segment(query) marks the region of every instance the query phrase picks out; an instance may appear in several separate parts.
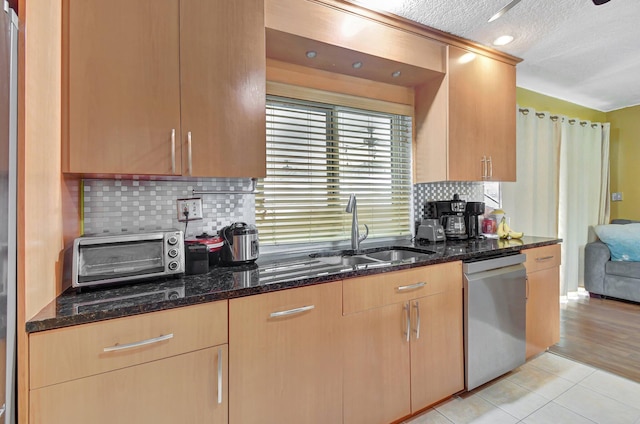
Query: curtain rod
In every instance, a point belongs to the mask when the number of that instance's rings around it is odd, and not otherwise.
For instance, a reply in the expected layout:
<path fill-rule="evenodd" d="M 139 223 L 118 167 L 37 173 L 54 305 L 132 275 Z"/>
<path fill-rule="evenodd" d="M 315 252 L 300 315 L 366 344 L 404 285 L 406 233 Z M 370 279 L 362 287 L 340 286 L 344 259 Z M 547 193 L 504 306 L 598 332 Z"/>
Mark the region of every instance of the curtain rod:
<path fill-rule="evenodd" d="M 519 108 L 519 112 L 526 116 L 531 111 L 527 108 Z M 561 118 L 560 116 L 556 115 L 549 115 L 549 118 L 554 122 Z M 548 115 L 542 112 L 536 112 L 536 116 L 541 119 Z M 570 119 L 567 121 L 570 125 L 574 125 L 578 121 L 575 119 Z M 599 123 L 592 123 L 591 126 L 593 128 L 597 128 L 602 125 Z M 586 121 L 579 121 L 580 125 L 584 127 L 589 123 Z M 562 121 L 566 119 L 565 117 L 562 117 Z"/>

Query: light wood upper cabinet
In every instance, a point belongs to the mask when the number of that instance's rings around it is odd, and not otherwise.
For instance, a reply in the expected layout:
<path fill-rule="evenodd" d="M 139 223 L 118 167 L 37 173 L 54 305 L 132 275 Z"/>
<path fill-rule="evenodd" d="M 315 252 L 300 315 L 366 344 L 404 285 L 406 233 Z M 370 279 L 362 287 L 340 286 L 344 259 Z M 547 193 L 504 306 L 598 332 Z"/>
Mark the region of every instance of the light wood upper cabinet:
<path fill-rule="evenodd" d="M 516 97 L 515 66 L 511 64 L 454 46 L 448 46 L 448 70 L 445 76 L 434 78 L 416 88 L 416 152 L 415 159 L 417 182 L 441 181 L 516 181 Z"/>
<path fill-rule="evenodd" d="M 86 0 L 80 1 L 64 0 L 66 38 L 66 69 L 67 107 L 63 111 L 63 122 L 67 122 L 66 140 L 63 140 L 63 170 L 68 172 L 99 173 L 180 174 L 179 151 L 176 167 L 172 173 L 172 131 L 176 131 L 177 143 L 180 142 L 180 99 L 179 0 L 117 0 L 110 2 L 99 0 Z"/>
<path fill-rule="evenodd" d="M 75 2 L 67 0 L 65 4 L 67 105 L 63 170 L 67 172 L 94 174 L 142 174 L 222 177 L 259 177 L 265 175 L 265 45 L 263 0 L 246 0 L 242 2 L 182 0 L 118 0 L 106 3 L 98 0 Z"/>
<path fill-rule="evenodd" d="M 523 250 L 527 257 L 525 264 L 527 271 L 527 295 L 526 318 L 526 357 L 529 358 L 544 351 L 550 346 L 560 341 L 559 267 L 561 262 L 561 246 L 558 244 L 536 248 Z"/>
<path fill-rule="evenodd" d="M 180 57 L 182 108 L 182 162 L 184 175 L 217 177 L 263 177 L 266 172 L 266 75 L 265 33 L 264 26 L 264 0 L 229 1 L 225 0 L 180 0 Z"/>
<path fill-rule="evenodd" d="M 231 423 L 251 424 L 256 423 L 342 423 L 342 342 L 341 312 L 342 282 L 335 282 L 229 300 L 230 391 L 229 417 Z"/>

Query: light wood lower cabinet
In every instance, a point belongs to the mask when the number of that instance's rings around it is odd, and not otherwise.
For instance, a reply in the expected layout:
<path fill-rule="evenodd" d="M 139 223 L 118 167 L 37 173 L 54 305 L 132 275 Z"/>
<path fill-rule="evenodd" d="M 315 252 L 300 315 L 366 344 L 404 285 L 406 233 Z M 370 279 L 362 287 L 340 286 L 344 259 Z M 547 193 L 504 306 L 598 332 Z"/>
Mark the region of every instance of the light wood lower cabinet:
<path fill-rule="evenodd" d="M 196 305 L 31 334 L 29 343 L 30 375 L 29 424 L 171 423 L 181 422 L 196 423 L 228 423 L 228 313 L 227 300 Z"/>
<path fill-rule="evenodd" d="M 229 402 L 230 423 L 238 424 L 267 423 L 342 423 L 342 335 L 341 326 L 342 282 L 336 282 L 229 300 L 230 393 Z"/>
<path fill-rule="evenodd" d="M 30 422 L 34 424 L 59 423 L 74 424 L 151 423 L 158 424 L 189 423 L 226 424 L 228 420 L 228 375 L 227 371 L 228 345 L 222 345 L 106 373 L 41 388 L 31 392 L 30 407 Z"/>
<path fill-rule="evenodd" d="M 525 265 L 527 272 L 526 338 L 527 344 L 525 357 L 529 358 L 543 351 L 560 340 L 559 270 L 561 254 L 560 244 L 538 248 L 522 250 L 528 256 Z"/>
<path fill-rule="evenodd" d="M 345 307 L 349 304 L 351 295 L 358 296 L 357 286 L 370 294 L 380 289 L 388 294 L 385 298 L 390 304 L 345 315 L 344 390 L 344 423 L 386 424 L 422 409 L 459 391 L 464 389 L 462 314 L 462 280 L 461 263 L 455 262 L 376 276 L 345 280 Z M 397 298 L 404 298 L 412 291 L 430 293 L 425 296 L 393 302 Z M 386 286 L 396 277 L 395 291 L 388 291 Z M 407 280 L 412 284 L 403 284 Z"/>

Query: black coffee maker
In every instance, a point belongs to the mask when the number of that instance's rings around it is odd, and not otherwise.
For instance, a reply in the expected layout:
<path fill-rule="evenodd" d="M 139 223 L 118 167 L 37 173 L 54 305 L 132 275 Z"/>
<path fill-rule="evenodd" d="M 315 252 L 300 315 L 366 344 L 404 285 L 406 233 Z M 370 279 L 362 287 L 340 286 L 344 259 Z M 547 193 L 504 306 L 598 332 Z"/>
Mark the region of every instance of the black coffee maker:
<path fill-rule="evenodd" d="M 459 194 L 454 194 L 453 200 L 443 201 L 430 201 L 425 203 L 424 210 L 424 219 L 435 218 L 439 220 L 444 229 L 445 235 L 448 240 L 463 240 L 468 238 L 464 216 L 466 201 L 460 199 Z"/>
<path fill-rule="evenodd" d="M 479 216 L 484 214 L 485 210 L 485 206 L 484 202 L 467 202 L 465 209 L 465 217 L 466 231 L 469 238 L 476 238 L 474 239 L 484 238 L 481 233 L 479 226 Z"/>

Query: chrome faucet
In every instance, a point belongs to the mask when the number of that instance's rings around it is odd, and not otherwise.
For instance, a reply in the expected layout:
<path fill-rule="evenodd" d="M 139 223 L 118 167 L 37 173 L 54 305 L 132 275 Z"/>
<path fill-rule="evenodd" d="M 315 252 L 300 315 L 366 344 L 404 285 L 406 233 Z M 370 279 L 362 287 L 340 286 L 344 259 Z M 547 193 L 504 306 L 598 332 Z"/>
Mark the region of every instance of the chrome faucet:
<path fill-rule="evenodd" d="M 366 233 L 362 236 L 359 235 L 359 228 L 357 214 L 357 202 L 355 193 L 352 193 L 347 204 L 345 212 L 352 213 L 351 241 L 351 248 L 357 252 L 359 248 L 360 243 L 366 239 L 368 235 L 369 231 L 368 225 L 364 224 L 366 231 Z"/>

